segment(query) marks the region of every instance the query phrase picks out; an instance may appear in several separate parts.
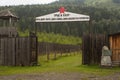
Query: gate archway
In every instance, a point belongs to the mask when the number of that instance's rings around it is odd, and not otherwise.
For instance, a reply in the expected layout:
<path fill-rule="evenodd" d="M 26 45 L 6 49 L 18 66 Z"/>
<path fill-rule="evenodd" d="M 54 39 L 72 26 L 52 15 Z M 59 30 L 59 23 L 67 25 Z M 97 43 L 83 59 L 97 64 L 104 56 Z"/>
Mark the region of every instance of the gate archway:
<path fill-rule="evenodd" d="M 35 24 L 40 23 L 59 23 L 72 22 L 89 22 L 90 24 L 90 16 L 86 15 L 80 14 L 69 12 L 66 11 L 64 7 L 61 7 L 58 12 L 53 13 L 41 16 L 36 17 L 35 20 Z M 35 26 L 36 28 L 35 27 L 35 32 L 37 32 L 37 26 Z"/>
<path fill-rule="evenodd" d="M 62 24 L 60 23 L 71 22 L 89 22 L 90 24 L 91 19 L 90 21 L 90 16 L 88 15 L 74 13 L 66 11 L 64 7 L 61 7 L 58 12 L 53 13 L 41 16 L 36 17 L 35 20 L 35 25 L 36 23 L 35 29 L 35 33 L 37 33 L 37 23 L 59 23 Z"/>

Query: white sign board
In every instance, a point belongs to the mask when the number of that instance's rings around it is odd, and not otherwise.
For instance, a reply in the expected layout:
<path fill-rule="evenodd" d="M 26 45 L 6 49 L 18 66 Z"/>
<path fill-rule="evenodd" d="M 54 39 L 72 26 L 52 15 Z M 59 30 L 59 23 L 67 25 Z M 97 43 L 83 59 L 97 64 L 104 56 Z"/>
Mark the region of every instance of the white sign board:
<path fill-rule="evenodd" d="M 79 14 L 68 12 L 65 11 L 64 13 L 58 12 L 46 15 L 42 16 L 36 17 L 36 21 L 34 22 L 65 22 L 78 21 L 90 21 L 90 16 L 81 14 Z"/>

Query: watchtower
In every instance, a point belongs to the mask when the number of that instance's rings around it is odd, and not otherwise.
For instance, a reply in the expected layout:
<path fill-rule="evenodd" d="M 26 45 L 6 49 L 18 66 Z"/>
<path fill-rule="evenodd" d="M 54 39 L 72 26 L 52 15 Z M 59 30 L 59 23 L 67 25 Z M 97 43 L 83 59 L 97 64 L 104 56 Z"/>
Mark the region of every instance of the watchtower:
<path fill-rule="evenodd" d="M 23 36 L 18 36 L 17 27 L 16 28 L 16 23 L 19 18 L 8 10 L 5 10 L 0 12 L 0 65 L 9 66 L 26 66 L 37 65 L 37 37 L 33 34 L 31 32 L 30 36 L 22 37 Z"/>
<path fill-rule="evenodd" d="M 0 26 L 0 37 L 16 37 L 18 34 L 16 26 L 15 28 L 16 24 L 16 23 L 19 18 L 8 10 L 2 10 L 4 11 L 0 11 L 0 23 L 1 21 Z"/>

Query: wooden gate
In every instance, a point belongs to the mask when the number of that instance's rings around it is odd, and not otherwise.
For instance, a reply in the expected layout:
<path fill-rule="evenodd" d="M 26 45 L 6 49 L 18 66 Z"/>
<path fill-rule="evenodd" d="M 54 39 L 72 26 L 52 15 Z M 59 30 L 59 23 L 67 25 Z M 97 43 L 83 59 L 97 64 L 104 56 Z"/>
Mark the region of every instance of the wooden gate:
<path fill-rule="evenodd" d="M 108 45 L 108 38 L 103 34 L 92 35 L 90 34 L 84 34 L 83 36 L 83 40 L 82 44 L 83 42 L 82 47 L 82 64 L 85 64 L 83 65 L 88 64 L 100 64 L 102 52 L 102 47 L 105 45 L 109 46 Z"/>

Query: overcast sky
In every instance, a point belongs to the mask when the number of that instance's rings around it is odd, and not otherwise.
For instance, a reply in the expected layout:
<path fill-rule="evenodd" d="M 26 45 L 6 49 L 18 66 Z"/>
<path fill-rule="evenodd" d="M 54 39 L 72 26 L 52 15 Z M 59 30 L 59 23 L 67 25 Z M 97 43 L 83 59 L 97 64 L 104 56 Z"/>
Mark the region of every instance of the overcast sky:
<path fill-rule="evenodd" d="M 54 1 L 59 1 L 57 0 L 0 0 L 0 6 L 4 6 L 15 5 L 19 5 L 24 4 L 22 5 L 29 4 L 45 4 L 50 3 Z"/>

